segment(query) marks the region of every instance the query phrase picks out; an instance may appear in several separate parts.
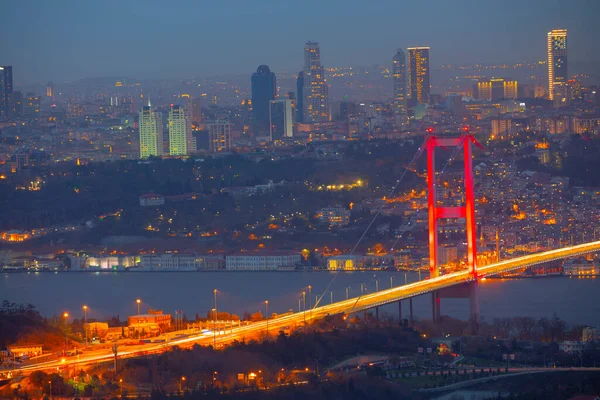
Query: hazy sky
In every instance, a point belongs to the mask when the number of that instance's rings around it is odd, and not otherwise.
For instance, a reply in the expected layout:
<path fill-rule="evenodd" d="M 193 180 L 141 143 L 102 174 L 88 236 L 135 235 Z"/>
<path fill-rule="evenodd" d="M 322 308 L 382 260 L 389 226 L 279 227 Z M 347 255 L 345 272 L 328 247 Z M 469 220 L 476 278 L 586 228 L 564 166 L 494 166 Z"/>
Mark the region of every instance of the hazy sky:
<path fill-rule="evenodd" d="M 365 65 L 390 62 L 397 47 L 430 46 L 432 66 L 448 63 L 533 61 L 545 58 L 546 32 L 555 27 L 568 28 L 569 62 L 600 62 L 600 0 L 293 0 L 27 0 L 0 0 L 0 65 L 13 65 L 15 84 L 51 81 L 67 82 L 86 77 L 124 76 L 143 78 L 195 77 L 225 73 L 252 72 L 260 64 L 268 64 L 273 71 L 302 69 L 303 45 L 306 40 L 320 41 L 324 66 Z"/>

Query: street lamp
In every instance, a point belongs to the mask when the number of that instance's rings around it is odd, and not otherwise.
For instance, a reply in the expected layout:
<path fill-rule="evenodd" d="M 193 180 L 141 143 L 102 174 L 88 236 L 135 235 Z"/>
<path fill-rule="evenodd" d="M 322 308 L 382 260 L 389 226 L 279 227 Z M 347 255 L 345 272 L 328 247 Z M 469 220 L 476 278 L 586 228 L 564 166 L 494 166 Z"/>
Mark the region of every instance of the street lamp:
<path fill-rule="evenodd" d="M 119 383 L 121 395 L 121 398 L 123 398 L 123 389 L 122 382 L 123 384 L 123 379 L 119 379 Z"/>
<path fill-rule="evenodd" d="M 49 394 L 51 398 L 52 396 L 52 381 L 50 380 L 48 381 L 49 385 Z"/>
<path fill-rule="evenodd" d="M 312 318 L 312 286 L 310 285 L 308 286 L 309 292 L 309 316 L 311 320 Z"/>
<path fill-rule="evenodd" d="M 84 327 L 85 343 L 87 347 L 87 330 L 85 329 L 85 325 L 87 322 L 87 311 L 88 307 L 87 305 L 83 305 L 84 317 Z"/>
<path fill-rule="evenodd" d="M 140 308 L 141 300 L 139 299 L 136 300 L 137 305 L 138 317 L 140 316 Z M 139 321 L 138 322 L 139 324 Z"/>
<path fill-rule="evenodd" d="M 218 372 L 217 371 L 213 371 L 212 378 L 212 382 L 213 388 L 216 384 L 216 375 L 218 375 Z"/>
<path fill-rule="evenodd" d="M 268 300 L 265 300 L 265 307 L 266 313 L 265 311 L 266 325 L 266 332 L 268 336 L 268 325 L 269 321 L 268 312 Z"/>
<path fill-rule="evenodd" d="M 213 315 L 213 347 L 216 351 L 216 310 L 217 312 L 216 308 L 214 308 L 212 309 Z"/>
<path fill-rule="evenodd" d="M 214 315 L 215 321 L 217 318 L 218 311 L 217 304 L 217 289 L 215 289 L 213 290 L 214 296 L 214 303 L 215 317 Z"/>
<path fill-rule="evenodd" d="M 182 390 L 182 382 L 183 384 L 186 380 L 186 378 L 187 377 L 183 376 L 180 378 L 179 385 L 179 392 L 183 391 Z"/>
<path fill-rule="evenodd" d="M 304 312 L 303 311 L 304 325 L 305 329 L 306 327 L 306 292 L 304 291 L 302 292 L 303 298 L 303 306 Z"/>
<path fill-rule="evenodd" d="M 346 300 L 350 299 L 349 298 L 349 287 L 346 287 Z"/>
<path fill-rule="evenodd" d="M 69 315 L 68 312 L 64 312 L 63 315 L 63 317 L 65 321 L 65 356 L 66 356 L 68 344 L 67 327 L 68 329 L 68 319 Z"/>

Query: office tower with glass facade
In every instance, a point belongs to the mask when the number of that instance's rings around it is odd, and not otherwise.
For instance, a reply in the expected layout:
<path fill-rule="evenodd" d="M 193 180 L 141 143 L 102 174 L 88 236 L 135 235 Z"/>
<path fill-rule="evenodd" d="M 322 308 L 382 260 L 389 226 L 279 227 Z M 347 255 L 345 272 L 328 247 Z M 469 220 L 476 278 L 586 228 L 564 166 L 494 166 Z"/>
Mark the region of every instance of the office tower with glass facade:
<path fill-rule="evenodd" d="M 168 121 L 169 139 L 169 154 L 172 156 L 183 156 L 188 155 L 195 151 L 193 147 L 193 141 L 191 119 L 185 107 L 177 105 L 172 105 L 169 111 Z"/>
<path fill-rule="evenodd" d="M 10 107 L 10 97 L 13 92 L 13 81 L 12 66 L 0 66 L 0 115 L 2 115 L 6 118 L 8 118 L 10 113 L 9 111 Z"/>
<path fill-rule="evenodd" d="M 156 111 L 149 105 L 144 107 L 143 107 L 139 114 L 139 129 L 140 151 L 140 158 L 144 159 L 152 156 L 159 157 L 163 156 L 163 134 L 162 117 L 161 113 Z"/>
<path fill-rule="evenodd" d="M 270 102 L 275 99 L 277 93 L 276 78 L 275 74 L 266 65 L 262 65 L 258 67 L 256 72 L 252 75 L 251 80 L 253 127 L 253 132 L 255 136 L 265 136 L 269 135 L 269 112 Z"/>
<path fill-rule="evenodd" d="M 270 101 L 270 125 L 271 129 L 270 134 L 270 139 L 274 140 L 293 137 L 293 111 L 292 104 L 293 100 L 289 99 L 278 99 Z"/>
<path fill-rule="evenodd" d="M 554 100 L 555 91 L 557 86 L 561 86 L 566 84 L 568 80 L 567 49 L 567 29 L 554 29 L 547 33 L 547 47 L 548 83 L 548 95 L 550 100 Z"/>
<path fill-rule="evenodd" d="M 396 126 L 403 126 L 408 121 L 407 114 L 406 82 L 406 57 L 404 53 L 400 48 L 393 58 L 393 66 L 392 70 L 393 78 L 393 103 Z"/>
<path fill-rule="evenodd" d="M 408 49 L 408 63 L 409 83 L 410 105 L 422 104 L 426 104 L 429 102 L 430 90 L 430 47 L 413 47 Z"/>
<path fill-rule="evenodd" d="M 328 88 L 324 73 L 324 69 L 321 64 L 320 49 L 318 42 L 308 42 L 305 45 L 304 51 L 303 98 L 302 104 L 303 108 L 303 121 L 306 123 L 320 123 L 331 121 L 331 116 L 329 107 Z"/>
<path fill-rule="evenodd" d="M 303 123 L 304 121 L 303 97 L 304 75 L 304 71 L 299 71 L 296 84 L 297 88 L 297 94 L 296 117 L 296 122 Z"/>
<path fill-rule="evenodd" d="M 223 121 L 219 120 L 207 124 L 209 141 L 209 151 L 214 153 L 221 152 L 230 152 L 232 148 L 231 125 L 228 121 Z"/>

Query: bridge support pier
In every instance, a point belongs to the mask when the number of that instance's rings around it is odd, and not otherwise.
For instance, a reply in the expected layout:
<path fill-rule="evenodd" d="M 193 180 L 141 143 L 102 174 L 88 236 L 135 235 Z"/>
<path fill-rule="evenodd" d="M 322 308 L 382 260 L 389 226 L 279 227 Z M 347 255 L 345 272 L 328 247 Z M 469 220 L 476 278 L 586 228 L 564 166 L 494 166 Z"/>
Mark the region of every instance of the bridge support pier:
<path fill-rule="evenodd" d="M 410 326 L 413 327 L 413 303 L 412 298 L 409 299 L 410 319 Z"/>
<path fill-rule="evenodd" d="M 403 323 L 402 312 L 402 300 L 398 301 L 398 305 L 399 319 L 399 324 L 401 327 Z"/>
<path fill-rule="evenodd" d="M 441 300 L 440 295 L 437 291 L 433 291 L 432 294 L 432 318 L 433 322 L 439 322 L 439 321 L 441 314 Z"/>
<path fill-rule="evenodd" d="M 469 322 L 471 331 L 474 336 L 478 334 L 480 315 L 478 296 L 478 282 L 479 281 L 475 280 L 469 283 Z"/>
<path fill-rule="evenodd" d="M 379 307 L 377 307 L 375 308 L 376 318 L 376 322 L 378 326 L 379 324 Z"/>

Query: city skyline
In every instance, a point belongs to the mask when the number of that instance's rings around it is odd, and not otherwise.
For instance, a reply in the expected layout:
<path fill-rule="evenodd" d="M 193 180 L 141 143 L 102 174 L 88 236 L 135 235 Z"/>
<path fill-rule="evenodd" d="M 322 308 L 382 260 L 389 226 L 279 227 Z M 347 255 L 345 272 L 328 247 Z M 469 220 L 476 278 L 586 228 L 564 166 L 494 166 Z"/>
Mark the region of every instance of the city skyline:
<path fill-rule="evenodd" d="M 325 52 L 324 66 L 384 64 L 391 49 L 408 47 L 411 43 L 425 43 L 435 50 L 432 66 L 443 64 L 513 62 L 523 61 L 528 62 L 545 59 L 543 32 L 558 28 L 568 28 L 571 37 L 570 58 L 573 63 L 585 62 L 600 63 L 600 55 L 588 50 L 595 47 L 593 40 L 599 29 L 593 23 L 593 9 L 599 8 L 595 2 L 584 2 L 589 6 L 563 8 L 564 1 L 547 2 L 509 3 L 502 10 L 486 5 L 477 12 L 493 11 L 497 17 L 490 22 L 471 18 L 476 3 L 468 1 L 451 8 L 441 2 L 433 5 L 438 12 L 430 17 L 431 30 L 418 30 L 415 22 L 407 21 L 396 35 L 385 34 L 386 30 L 392 29 L 391 15 L 398 5 L 388 3 L 376 6 L 357 5 L 341 8 L 327 4 L 322 14 L 314 18 L 314 27 L 307 31 L 301 23 L 305 10 L 291 16 L 286 13 L 287 7 L 271 2 L 263 2 L 251 8 L 241 4 L 236 11 L 242 17 L 225 20 L 227 13 L 219 4 L 202 9 L 185 1 L 183 7 L 190 13 L 175 25 L 175 15 L 167 9 L 163 15 L 158 3 L 150 2 L 144 10 L 120 5 L 118 13 L 114 13 L 114 7 L 98 7 L 92 4 L 75 4 L 66 11 L 64 21 L 74 34 L 66 36 L 53 28 L 43 35 L 34 33 L 40 28 L 30 25 L 37 13 L 51 19 L 61 19 L 54 10 L 41 3 L 38 7 L 26 8 L 14 2 L 0 18 L 0 33 L 7 37 L 18 25 L 25 33 L 20 41 L 6 43 L 0 64 L 13 66 L 20 73 L 15 75 L 16 86 L 33 82 L 61 82 L 100 76 L 138 76 L 142 78 L 166 78 L 165 71 L 172 77 L 208 76 L 220 73 L 239 73 L 262 64 L 268 64 L 273 71 L 297 70 L 302 61 L 295 48 L 308 39 L 320 41 Z M 365 7 L 370 7 L 373 15 L 380 17 L 371 32 L 380 39 L 373 42 L 344 25 L 333 31 L 325 20 L 345 16 L 353 21 L 372 24 L 361 20 Z M 204 61 L 190 51 L 187 63 L 175 63 L 160 56 L 161 52 L 144 51 L 149 47 L 160 49 L 170 47 L 173 43 L 164 41 L 174 36 L 182 39 L 174 46 L 192 46 L 212 55 Z M 247 24 L 253 24 L 260 34 L 266 35 L 260 49 L 239 37 Z M 131 47 L 140 37 L 140 31 L 128 26 L 130 17 L 135 17 L 135 26 L 148 21 L 159 21 L 154 30 L 144 33 L 143 46 Z M 219 36 L 201 34 L 216 22 L 224 25 Z M 418 6 L 408 4 L 405 11 L 409 15 L 420 11 Z M 272 34 L 289 26 L 290 32 L 285 38 Z M 273 21 L 275 26 L 259 24 L 266 18 Z M 113 54 L 115 58 L 102 56 L 100 60 L 96 54 Z M 100 42 L 92 38 L 103 36 L 108 40 Z M 522 18 L 535 12 L 536 19 Z M 107 24 L 121 29 L 105 30 Z M 98 16 L 94 21 L 88 21 L 91 14 Z M 511 23 L 505 27 L 505 13 Z M 195 17 L 201 11 L 207 16 Z M 211 16 L 215 21 L 204 21 Z M 235 21 L 241 26 L 231 25 Z M 95 36 L 100 30 L 104 34 Z"/>

